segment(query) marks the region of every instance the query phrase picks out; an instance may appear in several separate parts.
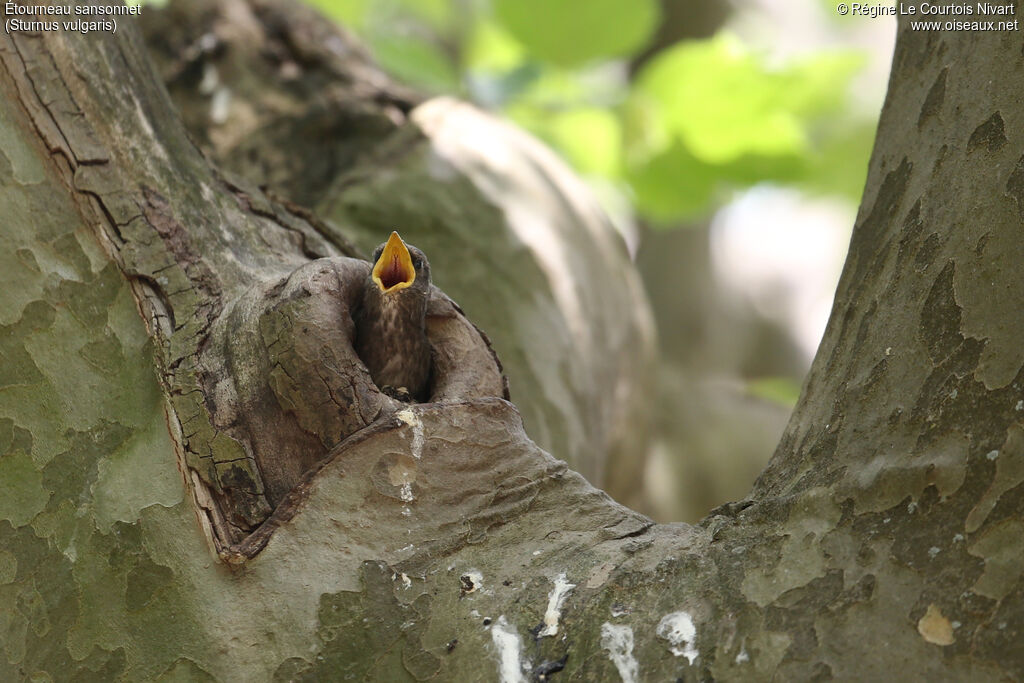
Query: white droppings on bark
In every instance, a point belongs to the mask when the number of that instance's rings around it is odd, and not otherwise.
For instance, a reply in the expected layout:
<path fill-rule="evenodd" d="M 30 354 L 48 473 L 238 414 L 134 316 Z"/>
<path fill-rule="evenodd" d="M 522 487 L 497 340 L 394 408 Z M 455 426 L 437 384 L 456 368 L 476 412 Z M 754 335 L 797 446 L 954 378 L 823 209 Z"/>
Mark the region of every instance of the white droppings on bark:
<path fill-rule="evenodd" d="M 396 417 L 406 424 L 410 426 L 412 430 L 412 438 L 411 453 L 414 458 L 418 459 L 421 457 L 424 443 L 424 430 L 422 422 L 418 415 L 411 409 L 407 408 L 396 413 Z"/>
<path fill-rule="evenodd" d="M 558 632 L 558 623 L 560 616 L 562 605 L 566 597 L 576 586 L 567 581 L 566 573 L 562 572 L 554 580 L 554 586 L 550 592 L 547 608 L 544 617 L 544 628 L 539 632 L 538 637 L 555 636 Z"/>
<path fill-rule="evenodd" d="M 414 501 L 415 497 L 412 486 L 417 477 L 416 466 L 413 460 L 405 456 L 401 456 L 398 461 L 391 465 L 388 471 L 389 482 L 394 486 L 399 487 L 399 499 L 405 503 L 410 503 Z M 402 510 L 404 515 L 408 516 L 408 507 Z"/>
<path fill-rule="evenodd" d="M 632 629 L 625 625 L 617 625 L 606 622 L 601 627 L 601 646 L 609 652 L 609 657 L 616 667 L 623 683 L 633 683 L 637 681 L 639 668 L 638 663 L 633 654 L 634 642 L 634 635 Z"/>
<path fill-rule="evenodd" d="M 684 611 L 678 611 L 664 616 L 660 621 L 656 630 L 656 635 L 660 638 L 668 640 L 670 645 L 669 650 L 675 656 L 685 656 L 691 665 L 699 655 L 695 646 L 696 636 L 696 629 L 690 614 Z"/>
<path fill-rule="evenodd" d="M 213 124 L 218 125 L 222 125 L 228 121 L 230 111 L 231 93 L 230 88 L 222 87 L 216 90 L 211 98 L 210 109 L 210 119 Z"/>
<path fill-rule="evenodd" d="M 499 678 L 502 683 L 525 683 L 526 679 L 523 674 L 520 658 L 522 643 L 521 639 L 515 628 L 508 623 L 504 615 L 501 615 L 491 628 L 492 641 L 497 651 L 499 659 Z"/>
<path fill-rule="evenodd" d="M 219 74 L 214 64 L 207 62 L 203 66 L 203 72 L 202 77 L 198 85 L 198 90 L 202 95 L 207 96 L 212 95 L 220 84 Z"/>
<path fill-rule="evenodd" d="M 411 482 L 406 482 L 401 485 L 400 492 L 400 497 L 403 502 L 413 502 L 415 498 L 412 491 Z"/>

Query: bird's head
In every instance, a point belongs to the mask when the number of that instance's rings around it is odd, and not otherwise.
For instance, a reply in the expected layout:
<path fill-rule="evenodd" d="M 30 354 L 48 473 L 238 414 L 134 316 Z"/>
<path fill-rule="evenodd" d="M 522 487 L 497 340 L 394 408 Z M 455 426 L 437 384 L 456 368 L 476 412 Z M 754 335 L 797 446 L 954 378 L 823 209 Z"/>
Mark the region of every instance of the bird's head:
<path fill-rule="evenodd" d="M 407 245 L 396 232 L 392 232 L 388 241 L 378 246 L 373 253 L 371 279 L 383 295 L 401 295 L 407 290 L 425 292 L 429 290 L 431 277 L 429 264 L 423 252 L 414 246 Z"/>

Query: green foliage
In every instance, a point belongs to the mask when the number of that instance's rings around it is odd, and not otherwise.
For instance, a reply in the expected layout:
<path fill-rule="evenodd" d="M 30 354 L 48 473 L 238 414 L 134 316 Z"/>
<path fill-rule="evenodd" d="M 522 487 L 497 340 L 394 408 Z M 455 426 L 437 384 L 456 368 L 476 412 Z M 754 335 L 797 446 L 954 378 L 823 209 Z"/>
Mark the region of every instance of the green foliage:
<path fill-rule="evenodd" d="M 374 56 L 381 66 L 401 80 L 418 84 L 429 90 L 439 92 L 459 90 L 459 77 L 450 59 L 430 41 L 414 36 L 396 36 L 384 35 L 373 42 Z"/>
<path fill-rule="evenodd" d="M 875 134 L 875 121 L 840 116 L 825 122 L 826 129 L 821 135 L 822 142 L 814 152 L 809 155 L 807 172 L 802 180 L 805 187 L 812 191 L 843 196 L 856 203 L 860 200 L 866 178 L 866 173 Z"/>
<path fill-rule="evenodd" d="M 367 42 L 375 58 L 382 67 L 398 79 L 432 92 L 458 92 L 460 85 L 460 77 L 452 56 L 445 51 L 442 38 L 455 19 L 453 4 L 446 0 L 306 0 L 336 22 L 358 31 Z"/>
<path fill-rule="evenodd" d="M 747 391 L 751 396 L 776 403 L 791 409 L 796 405 L 800 391 L 800 385 L 790 377 L 767 377 L 750 381 L 747 385 Z"/>
<path fill-rule="evenodd" d="M 354 27 L 363 25 L 366 19 L 368 8 L 371 0 L 306 0 L 308 4 L 314 6 L 327 16 L 341 24 Z"/>
<path fill-rule="evenodd" d="M 731 36 L 721 36 L 710 40 L 685 42 L 662 52 L 645 67 L 637 80 L 634 96 L 647 104 L 654 103 L 653 122 L 665 129 L 661 138 L 678 138 L 699 158 L 709 163 L 724 164 L 747 154 L 775 157 L 804 153 L 808 147 L 805 117 L 828 112 L 839 98 L 833 84 L 846 82 L 860 60 L 848 55 L 825 55 L 785 69 L 771 70 Z"/>
<path fill-rule="evenodd" d="M 813 140 L 814 125 L 842 110 L 844 87 L 860 65 L 860 57 L 847 53 L 826 53 L 780 68 L 771 68 L 731 36 L 723 35 L 704 41 L 687 41 L 661 52 L 642 69 L 630 94 L 626 146 L 630 150 L 628 176 L 640 207 L 656 219 L 667 220 L 703 212 L 723 188 L 747 185 L 762 181 L 795 182 L 812 178 L 821 143 Z"/>
<path fill-rule="evenodd" d="M 653 0 L 495 0 L 494 7 L 496 18 L 535 58 L 565 67 L 578 66 L 599 58 L 628 56 L 642 49 L 656 27 L 659 17 L 658 4 Z"/>
<path fill-rule="evenodd" d="M 362 36 L 382 66 L 398 78 L 430 93 L 454 93 L 499 111 L 559 150 L 576 169 L 606 188 L 612 186 L 631 198 L 638 213 L 657 225 L 669 226 L 710 212 L 734 191 L 760 182 L 798 185 L 804 190 L 860 198 L 875 122 L 845 113 L 850 81 L 864 60 L 853 52 L 822 52 L 780 65 L 728 34 L 670 45 L 636 65 L 630 62 L 646 48 L 661 19 L 657 0 L 462 0 L 308 0 Z"/>

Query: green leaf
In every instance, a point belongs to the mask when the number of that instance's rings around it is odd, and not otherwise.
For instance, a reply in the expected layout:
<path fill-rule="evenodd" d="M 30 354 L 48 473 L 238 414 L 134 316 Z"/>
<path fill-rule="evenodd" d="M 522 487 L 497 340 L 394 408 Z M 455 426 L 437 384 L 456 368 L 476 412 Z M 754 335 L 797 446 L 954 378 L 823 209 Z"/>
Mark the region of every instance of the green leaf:
<path fill-rule="evenodd" d="M 495 0 L 494 13 L 499 22 L 538 59 L 564 66 L 577 66 L 596 59 L 624 56 L 633 53 L 645 45 L 659 22 L 659 8 L 655 0 Z"/>
<path fill-rule="evenodd" d="M 810 157 L 808 171 L 803 183 L 806 188 L 814 192 L 845 196 L 855 203 L 859 203 L 866 180 L 868 167 L 876 130 L 875 120 L 861 121 L 851 121 L 844 118 L 830 122 L 829 129 L 824 132 L 818 151 Z"/>
<path fill-rule="evenodd" d="M 613 177 L 619 173 L 622 141 L 619 119 L 607 109 L 593 107 L 583 107 L 560 113 L 552 117 L 550 124 L 551 135 L 557 147 L 563 151 L 578 171 Z"/>
<path fill-rule="evenodd" d="M 628 180 L 633 190 L 638 210 L 655 223 L 672 223 L 681 218 L 693 218 L 706 212 L 715 193 L 719 175 L 714 167 L 694 157 L 679 141 L 675 141 L 671 146 L 641 165 L 630 170 Z"/>
<path fill-rule="evenodd" d="M 311 5 L 336 22 L 347 27 L 356 28 L 363 26 L 366 20 L 372 0 L 306 0 L 307 4 Z"/>
<path fill-rule="evenodd" d="M 861 61 L 858 57 L 848 54 L 818 56 L 784 69 L 770 69 L 733 37 L 721 35 L 705 41 L 685 41 L 662 52 L 644 68 L 638 79 L 636 95 L 656 103 L 657 121 L 672 137 L 681 140 L 695 156 L 709 163 L 724 163 L 748 154 L 765 156 L 803 154 L 810 148 L 805 127 L 809 117 L 835 108 L 842 100 L 850 77 Z"/>
<path fill-rule="evenodd" d="M 608 109 L 596 107 L 578 107 L 562 111 L 552 111 L 525 104 L 509 107 L 506 113 L 516 122 L 540 137 L 563 154 L 576 170 L 585 174 L 594 174 L 612 178 L 620 175 L 622 138 L 619 118 Z"/>
<path fill-rule="evenodd" d="M 799 183 L 856 197 L 863 185 L 864 156 L 871 146 L 862 134 L 848 141 L 854 127 L 845 116 L 841 125 L 834 117 L 842 109 L 851 76 L 861 63 L 860 56 L 847 53 L 818 54 L 788 65 L 773 67 L 726 34 L 704 41 L 685 41 L 660 53 L 642 70 L 623 110 L 627 176 L 634 190 L 638 209 L 649 218 L 663 222 L 696 217 L 712 209 L 715 201 L 731 190 L 764 181 Z"/>
<path fill-rule="evenodd" d="M 387 71 L 404 82 L 436 92 L 454 92 L 460 90 L 460 81 L 459 76 L 451 60 L 432 42 L 412 36 L 378 35 L 371 38 L 372 51 L 379 64 Z"/>
<path fill-rule="evenodd" d="M 526 55 L 524 48 L 510 33 L 491 21 L 483 20 L 476 22 L 464 45 L 463 54 L 463 65 L 471 71 L 506 72 L 514 70 L 525 61 Z"/>
<path fill-rule="evenodd" d="M 409 14 L 422 20 L 436 29 L 443 31 L 451 27 L 454 11 L 457 5 L 449 0 L 397 0 L 396 14 Z"/>
<path fill-rule="evenodd" d="M 634 191 L 634 198 L 638 211 L 652 221 L 653 228 L 675 228 L 680 219 L 695 219 L 707 214 L 733 190 L 766 181 L 796 183 L 805 181 L 810 173 L 810 165 L 807 157 L 793 154 L 773 156 L 750 154 L 723 164 L 712 164 L 695 157 L 678 139 L 667 149 L 639 165 L 627 168 L 627 178 Z"/>
<path fill-rule="evenodd" d="M 747 385 L 747 391 L 752 396 L 777 403 L 789 408 L 793 408 L 798 400 L 801 386 L 796 381 L 788 377 L 767 377 L 750 381 Z"/>
<path fill-rule="evenodd" d="M 317 8 L 326 15 L 346 27 L 361 30 L 376 25 L 388 26 L 396 22 L 420 21 L 438 30 L 447 29 L 452 22 L 453 10 L 448 0 L 305 0 L 306 3 Z"/>
<path fill-rule="evenodd" d="M 852 78 L 866 65 L 866 57 L 865 53 L 849 50 L 839 50 L 817 53 L 789 65 L 778 76 L 789 107 L 795 112 L 808 116 L 830 114 L 841 111 L 847 103 L 847 92 Z"/>

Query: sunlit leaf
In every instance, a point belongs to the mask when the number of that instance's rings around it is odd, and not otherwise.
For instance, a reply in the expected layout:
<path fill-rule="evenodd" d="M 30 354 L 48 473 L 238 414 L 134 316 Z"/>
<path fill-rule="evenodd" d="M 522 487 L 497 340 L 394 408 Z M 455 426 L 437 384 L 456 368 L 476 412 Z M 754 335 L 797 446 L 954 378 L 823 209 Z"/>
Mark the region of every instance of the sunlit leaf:
<path fill-rule="evenodd" d="M 788 65 L 779 76 L 782 90 L 789 108 L 796 112 L 806 115 L 817 115 L 835 112 L 844 108 L 848 103 L 848 89 L 852 79 L 866 65 L 866 54 L 850 50 L 837 50 L 817 53 Z"/>
<path fill-rule="evenodd" d="M 515 69 L 526 59 L 526 50 L 510 33 L 491 21 L 482 20 L 476 23 L 466 41 L 463 52 L 463 65 L 472 71 L 505 72 Z"/>
<path fill-rule="evenodd" d="M 659 54 L 643 70 L 638 79 L 636 92 L 657 102 L 661 125 L 681 140 L 695 156 L 710 163 L 723 163 L 746 154 L 775 155 L 802 153 L 809 149 L 805 123 L 809 115 L 825 111 L 841 102 L 851 74 L 859 66 L 859 58 L 847 55 L 828 55 L 812 59 L 782 70 L 769 68 L 732 36 L 722 35 L 706 41 L 686 41 Z"/>
<path fill-rule="evenodd" d="M 453 11 L 452 4 L 446 0 L 306 0 L 307 4 L 312 5 L 337 22 L 349 28 L 359 30 L 376 24 L 386 26 L 396 21 L 403 22 L 418 21 L 436 29 L 446 30 L 451 24 Z"/>
<path fill-rule="evenodd" d="M 534 132 L 562 154 L 577 170 L 585 174 L 596 175 L 612 178 L 620 174 L 622 139 L 619 119 L 611 110 L 595 107 L 580 107 L 562 111 L 546 111 L 526 104 L 509 108 L 507 112 L 512 119 L 524 127 Z"/>
<path fill-rule="evenodd" d="M 444 31 L 451 27 L 456 4 L 448 0 L 392 0 L 395 6 L 393 11 L 395 15 L 409 14 L 424 21 L 433 28 Z M 380 0 L 376 0 L 377 4 L 383 4 Z"/>
<path fill-rule="evenodd" d="M 655 0 L 494 0 L 494 12 L 499 22 L 538 59 L 565 66 L 577 66 L 595 59 L 628 55 L 644 46 L 657 25 L 659 17 L 659 9 Z"/>
<path fill-rule="evenodd" d="M 642 49 L 658 23 L 658 0 L 492 0 L 490 5 L 470 0 L 460 5 L 446 0 L 309 0 L 336 19 L 357 30 L 383 67 L 398 79 L 428 92 L 461 94 L 504 114 L 554 147 L 581 173 L 621 186 L 626 183 L 638 211 L 655 225 L 669 226 L 707 214 L 735 191 L 764 181 L 793 184 L 809 190 L 857 198 L 862 188 L 873 128 L 844 111 L 851 74 L 862 64 L 860 56 L 846 52 L 821 53 L 785 63 L 774 62 L 726 34 L 702 41 L 687 40 L 659 52 L 635 75 L 617 57 L 628 57 Z"/>
<path fill-rule="evenodd" d="M 865 147 L 863 137 L 845 147 L 837 141 L 851 132 L 830 123 L 842 109 L 851 76 L 861 63 L 860 57 L 844 53 L 815 55 L 787 65 L 771 66 L 732 37 L 725 35 L 704 41 L 685 41 L 660 53 L 641 71 L 624 111 L 626 164 L 640 212 L 664 223 L 705 213 L 728 191 L 764 181 L 814 184 L 851 194 L 860 190 L 856 174 L 863 166 L 857 152 Z"/>
<path fill-rule="evenodd" d="M 558 147 L 562 150 L 577 169 L 585 173 L 599 174 L 610 177 L 618 173 L 620 166 L 620 156 L 622 143 L 620 126 L 618 118 L 606 109 L 590 107 L 562 112 L 552 117 L 550 124 L 550 131 Z"/>
<path fill-rule="evenodd" d="M 308 4 L 313 6 L 338 23 L 347 27 L 356 28 L 363 25 L 367 17 L 372 0 L 305 0 Z"/>

